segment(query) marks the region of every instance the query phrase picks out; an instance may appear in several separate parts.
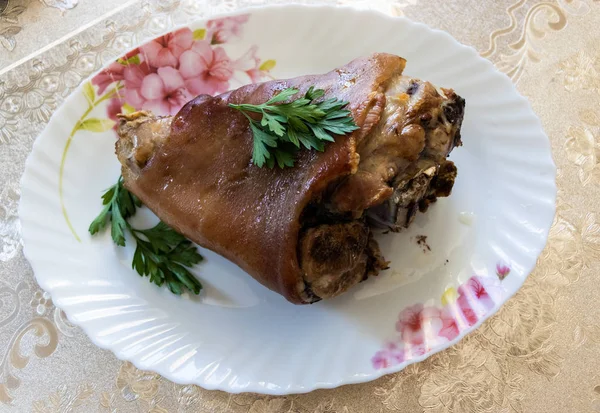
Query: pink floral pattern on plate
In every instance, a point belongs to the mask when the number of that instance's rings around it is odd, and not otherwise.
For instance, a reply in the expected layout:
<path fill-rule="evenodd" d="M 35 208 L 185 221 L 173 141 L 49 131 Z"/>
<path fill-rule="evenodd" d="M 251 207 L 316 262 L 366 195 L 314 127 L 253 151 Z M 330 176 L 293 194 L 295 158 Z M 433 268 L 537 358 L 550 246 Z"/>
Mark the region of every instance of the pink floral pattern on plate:
<path fill-rule="evenodd" d="M 418 303 L 408 307 L 401 311 L 396 322 L 396 337 L 385 342 L 382 349 L 378 351 L 371 359 L 372 364 L 375 369 L 382 369 L 408 361 L 431 352 L 434 347 L 455 339 L 464 331 L 492 312 L 496 304 L 502 302 L 505 291 L 501 284 L 510 272 L 510 266 L 499 262 L 496 266 L 496 277 L 486 277 L 475 275 L 456 289 L 451 286 L 442 296 L 442 307 L 428 306 Z"/>
<path fill-rule="evenodd" d="M 254 83 L 270 77 L 269 71 L 276 65 L 274 60 L 261 61 L 257 54 L 258 48 L 255 44 L 236 60 L 230 57 L 223 46 L 241 37 L 243 27 L 251 17 L 247 14 L 238 16 L 209 20 L 204 28 L 193 31 L 189 28 L 183 28 L 157 38 L 135 49 L 108 66 L 92 79 L 92 84 L 97 87 L 98 95 L 102 95 L 108 88 L 114 86 L 116 93 L 109 101 L 107 107 L 107 116 L 116 122 L 118 113 L 136 110 L 149 110 L 158 115 L 174 115 L 188 101 L 200 94 L 218 94 L 229 90 L 231 81 L 235 80 L 239 83 Z"/>

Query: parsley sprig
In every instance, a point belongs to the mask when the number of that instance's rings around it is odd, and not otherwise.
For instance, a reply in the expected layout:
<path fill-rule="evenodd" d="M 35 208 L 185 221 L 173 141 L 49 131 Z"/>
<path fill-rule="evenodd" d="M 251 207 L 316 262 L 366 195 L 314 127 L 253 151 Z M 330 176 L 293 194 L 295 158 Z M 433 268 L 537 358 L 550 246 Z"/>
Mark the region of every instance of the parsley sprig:
<path fill-rule="evenodd" d="M 102 196 L 104 208 L 89 227 L 89 232 L 93 235 L 105 229 L 110 220 L 111 226 L 111 236 L 116 245 L 125 246 L 125 230 L 129 231 L 136 243 L 132 266 L 140 276 L 148 276 L 150 281 L 161 287 L 165 282 L 172 293 L 179 295 L 185 290 L 198 294 L 202 288 L 201 284 L 187 269 L 204 260 L 194 245 L 182 235 L 178 233 L 161 221 L 154 227 L 147 229 L 136 229 L 128 221 L 142 205 L 141 201 L 123 186 L 123 179 L 121 175 L 115 185 L 109 188 Z"/>
<path fill-rule="evenodd" d="M 249 121 L 253 136 L 253 163 L 259 167 L 266 165 L 271 169 L 277 164 L 281 168 L 293 166 L 297 152 L 303 147 L 309 150 L 323 151 L 327 142 L 334 142 L 334 135 L 344 135 L 358 129 L 349 110 L 345 109 L 348 103 L 334 98 L 327 99 L 316 102 L 326 94 L 324 90 L 310 87 L 304 95 L 298 98 L 289 100 L 300 91 L 294 88 L 287 88 L 261 105 L 241 104 L 228 104 L 231 108 L 241 111 Z M 262 115 L 260 120 L 253 119 L 248 113 L 258 113 Z"/>
<path fill-rule="evenodd" d="M 125 231 L 128 226 L 127 219 L 134 215 L 137 208 L 142 206 L 141 201 L 134 195 L 125 189 L 123 185 L 123 178 L 121 175 L 116 184 L 110 187 L 102 196 L 104 208 L 91 224 L 89 228 L 89 232 L 94 235 L 104 229 L 109 221 L 111 222 L 111 235 L 114 243 L 120 246 L 125 246 Z"/>

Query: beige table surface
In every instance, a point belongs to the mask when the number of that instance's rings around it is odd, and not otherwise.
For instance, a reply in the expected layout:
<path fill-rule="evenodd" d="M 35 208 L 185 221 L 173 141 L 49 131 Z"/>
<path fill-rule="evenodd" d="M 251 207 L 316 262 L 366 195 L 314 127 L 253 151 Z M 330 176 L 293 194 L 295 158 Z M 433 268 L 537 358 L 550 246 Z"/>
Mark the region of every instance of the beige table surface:
<path fill-rule="evenodd" d="M 260 0 L 178 0 L 151 1 L 125 0 L 0 0 L 0 223 L 0 412 L 248 412 L 252 413 L 313 412 L 530 412 L 583 413 L 600 411 L 600 0 L 421 0 L 321 1 L 377 9 L 393 15 L 403 15 L 447 31 L 464 44 L 471 45 L 513 79 L 521 93 L 529 98 L 551 140 L 558 171 L 559 202 L 557 214 L 547 248 L 521 291 L 478 330 L 455 346 L 401 372 L 369 383 L 286 397 L 268 397 L 251 394 L 235 395 L 174 384 L 155 374 L 140 371 L 106 351 L 96 348 L 81 330 L 69 324 L 35 282 L 30 266 L 23 257 L 17 208 L 19 200 L 19 179 L 33 142 L 59 104 L 88 75 L 131 45 L 206 14 L 266 3 Z"/>

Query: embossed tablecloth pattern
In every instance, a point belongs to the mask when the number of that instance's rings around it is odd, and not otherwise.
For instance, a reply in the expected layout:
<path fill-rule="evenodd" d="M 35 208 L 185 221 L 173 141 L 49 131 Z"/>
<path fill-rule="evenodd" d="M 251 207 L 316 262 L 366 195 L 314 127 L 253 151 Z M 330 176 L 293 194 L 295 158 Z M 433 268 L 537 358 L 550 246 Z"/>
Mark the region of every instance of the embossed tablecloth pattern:
<path fill-rule="evenodd" d="M 261 0 L 176 0 L 162 1 L 119 2 L 125 9 L 67 39 L 0 75 L 0 412 L 246 412 L 257 413 L 300 412 L 564 412 L 600 412 L 600 1 L 596 0 L 375 0 L 326 2 L 379 9 L 387 13 L 406 16 L 447 31 L 463 43 L 471 45 L 513 79 L 521 93 L 529 98 L 551 140 L 558 171 L 558 210 L 548 244 L 536 268 L 519 293 L 477 331 L 453 347 L 403 371 L 370 383 L 285 397 L 268 397 L 249 394 L 235 395 L 174 384 L 154 374 L 137 370 L 131 364 L 117 360 L 111 353 L 96 348 L 79 329 L 71 325 L 37 284 L 23 255 L 18 216 L 19 182 L 31 145 L 55 109 L 76 86 L 97 68 L 138 42 L 205 14 L 265 3 Z M 60 39 L 63 28 L 26 21 L 27 12 L 22 9 L 18 16 L 0 14 L 0 31 L 18 24 L 28 48 L 41 27 L 46 35 L 39 42 Z M 92 6 L 82 25 L 99 18 Z M 53 20 L 69 19 L 70 10 Z M 20 56 L 18 41 L 13 50 Z M 1 68 L 13 63 L 2 61 Z"/>

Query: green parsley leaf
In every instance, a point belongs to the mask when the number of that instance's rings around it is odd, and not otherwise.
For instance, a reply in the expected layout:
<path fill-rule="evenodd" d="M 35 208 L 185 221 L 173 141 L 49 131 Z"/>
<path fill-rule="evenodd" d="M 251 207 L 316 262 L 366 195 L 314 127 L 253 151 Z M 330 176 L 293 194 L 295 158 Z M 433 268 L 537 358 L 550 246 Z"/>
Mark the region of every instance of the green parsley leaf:
<path fill-rule="evenodd" d="M 305 95 L 306 98 L 310 100 L 315 100 L 320 98 L 324 95 L 325 91 L 321 89 L 314 89 L 314 86 L 311 86 L 308 90 Z"/>
<path fill-rule="evenodd" d="M 270 131 L 276 135 L 280 137 L 284 135 L 285 129 L 281 122 L 285 122 L 285 117 L 278 115 L 272 115 L 264 112 L 261 122 L 260 121 L 261 126 L 268 126 Z"/>
<path fill-rule="evenodd" d="M 125 230 L 127 227 L 127 223 L 124 218 L 118 205 L 111 209 L 111 219 L 112 223 L 111 228 L 111 236 L 116 245 L 125 246 Z"/>
<path fill-rule="evenodd" d="M 160 286 L 165 283 L 172 293 L 179 295 L 186 289 L 198 295 L 203 286 L 189 271 L 186 267 L 190 267 L 202 261 L 202 257 L 197 251 L 196 247 L 188 240 L 162 222 L 147 230 L 130 229 L 137 244 L 132 266 L 141 276 L 148 276 L 152 282 Z"/>
<path fill-rule="evenodd" d="M 293 167 L 295 162 L 295 158 L 298 148 L 290 142 L 281 143 L 279 147 L 273 151 L 273 156 L 267 160 L 267 166 L 273 169 L 276 164 L 281 168 L 288 167 Z"/>
<path fill-rule="evenodd" d="M 301 96 L 292 100 L 293 96 L 299 93 L 299 89 L 289 88 L 283 90 L 261 105 L 241 104 L 228 104 L 231 108 L 242 112 L 248 118 L 253 136 L 253 150 L 252 161 L 256 166 L 274 168 L 276 164 L 281 168 L 293 166 L 297 151 L 303 147 L 310 150 L 324 151 L 326 142 L 334 142 L 334 135 L 344 135 L 350 133 L 358 128 L 349 110 L 344 109 L 349 103 L 333 98 L 317 101 L 325 95 L 325 91 L 312 86 Z M 248 113 L 254 113 L 262 115 L 259 121 L 252 117 Z"/>
<path fill-rule="evenodd" d="M 157 251 L 169 252 L 172 248 L 173 245 L 177 245 L 186 240 L 186 238 L 173 230 L 161 221 L 154 227 L 144 230 L 133 229 L 136 233 L 144 235 L 147 240 L 152 244 Z"/>
<path fill-rule="evenodd" d="M 267 101 L 265 105 L 272 105 L 275 103 L 279 103 L 284 101 L 291 97 L 299 92 L 299 90 L 294 88 L 288 88 L 283 90 L 278 94 L 273 97 Z"/>
<path fill-rule="evenodd" d="M 137 209 L 142 206 L 141 201 L 124 187 L 123 178 L 119 177 L 117 183 L 108 189 L 102 196 L 103 209 L 89 227 L 89 232 L 93 235 L 106 228 L 109 220 L 111 224 L 111 235 L 114 242 L 121 247 L 126 245 L 125 233 L 128 229 L 136 243 L 136 247 L 132 262 L 132 268 L 142 276 L 148 276 L 151 282 L 161 286 L 165 283 L 171 292 L 178 295 L 187 289 L 197 295 L 202 288 L 201 284 L 191 273 L 188 269 L 203 260 L 195 245 L 161 221 L 154 227 L 147 229 L 134 229 L 127 220 L 135 214 Z"/>
<path fill-rule="evenodd" d="M 271 158 L 270 148 L 273 148 L 277 147 L 277 136 L 271 134 L 261 129 L 259 124 L 251 120 L 250 125 L 254 136 L 253 151 L 253 161 L 257 166 L 262 167 L 265 163 L 267 159 Z"/>
<path fill-rule="evenodd" d="M 120 246 L 125 246 L 125 238 L 124 233 L 127 226 L 126 219 L 135 214 L 136 206 L 142 205 L 138 199 L 123 187 L 123 180 L 121 176 L 117 183 L 108 189 L 102 197 L 104 207 L 100 214 L 91 223 L 89 230 L 90 234 L 94 235 L 105 228 L 109 220 L 111 221 L 111 236 L 114 242 Z"/>

